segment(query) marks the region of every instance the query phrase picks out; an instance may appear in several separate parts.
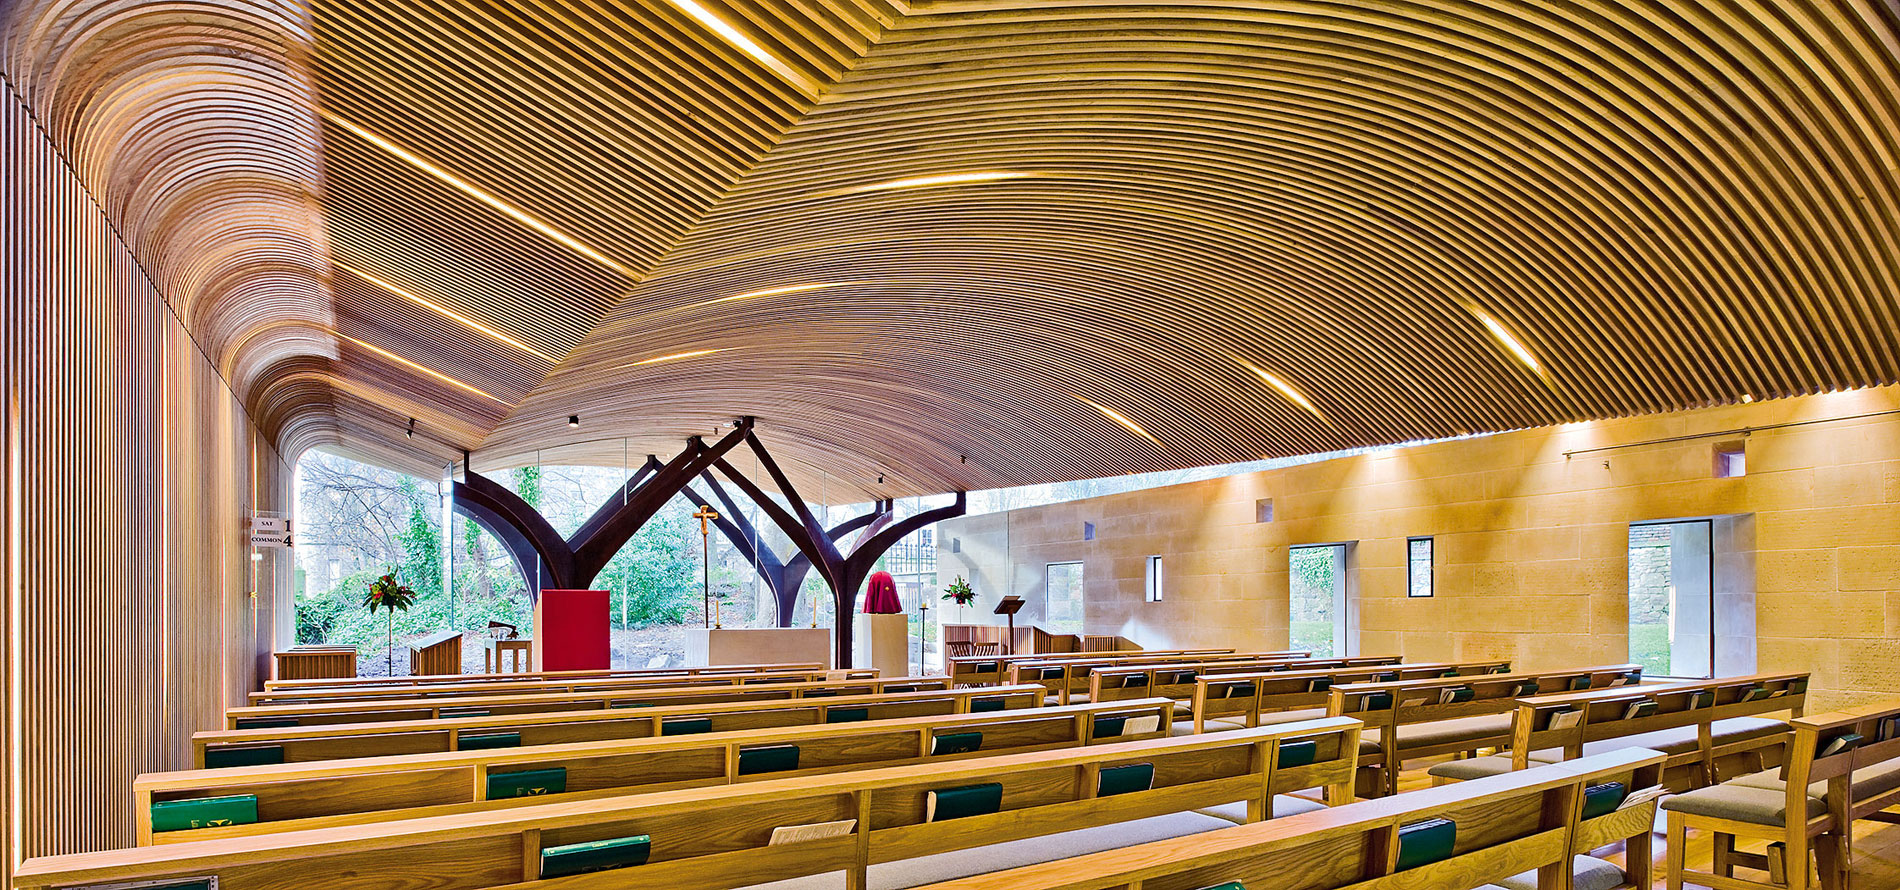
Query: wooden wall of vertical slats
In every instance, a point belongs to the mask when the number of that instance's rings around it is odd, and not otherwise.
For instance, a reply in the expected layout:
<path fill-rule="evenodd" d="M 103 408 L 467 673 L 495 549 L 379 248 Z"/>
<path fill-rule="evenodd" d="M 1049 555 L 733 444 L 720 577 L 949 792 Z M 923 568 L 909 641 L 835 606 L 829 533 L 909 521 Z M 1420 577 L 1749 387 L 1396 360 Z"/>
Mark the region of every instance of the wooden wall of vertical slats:
<path fill-rule="evenodd" d="M 258 436 L 242 405 L 167 307 L 152 283 L 22 104 L 10 92 L 0 99 L 0 345 L 4 352 L 6 422 L 4 492 L 7 551 L 4 563 L 4 726 L 0 781 L 6 799 L 4 872 L 23 857 L 132 845 L 132 781 L 139 772 L 187 766 L 189 733 L 216 725 L 220 711 L 256 683 L 260 654 L 270 649 L 275 584 L 289 575 L 287 557 L 250 561 L 244 518 L 252 509 L 279 509 L 288 477 L 275 451 Z"/>

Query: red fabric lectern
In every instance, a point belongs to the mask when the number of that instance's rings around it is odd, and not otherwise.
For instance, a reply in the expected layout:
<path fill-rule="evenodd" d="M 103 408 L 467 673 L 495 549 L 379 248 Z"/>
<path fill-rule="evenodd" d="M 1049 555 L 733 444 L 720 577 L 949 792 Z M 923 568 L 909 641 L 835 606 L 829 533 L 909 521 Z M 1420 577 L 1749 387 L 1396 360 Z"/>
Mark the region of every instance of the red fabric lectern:
<path fill-rule="evenodd" d="M 609 592 L 602 590 L 573 590 L 543 589 L 535 606 L 533 658 L 535 671 L 608 670 L 611 666 L 611 648 L 609 634 Z"/>

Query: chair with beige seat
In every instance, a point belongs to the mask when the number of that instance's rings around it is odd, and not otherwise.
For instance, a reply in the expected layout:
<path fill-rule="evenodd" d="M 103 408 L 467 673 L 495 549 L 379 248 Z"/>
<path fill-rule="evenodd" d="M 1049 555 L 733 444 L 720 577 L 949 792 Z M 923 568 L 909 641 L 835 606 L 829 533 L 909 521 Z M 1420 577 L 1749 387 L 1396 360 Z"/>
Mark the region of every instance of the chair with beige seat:
<path fill-rule="evenodd" d="M 1780 769 L 1755 773 L 1669 798 L 1662 804 L 1668 819 L 1667 877 L 1669 890 L 1681 890 L 1685 881 L 1720 890 L 1804 890 L 1815 882 L 1809 859 L 1818 871 L 1819 885 L 1828 890 L 1845 890 L 1848 884 L 1854 821 L 1900 822 L 1900 816 L 1884 811 L 1900 804 L 1900 700 L 1789 721 L 1793 732 L 1789 755 Z M 1711 867 L 1707 872 L 1687 868 L 1686 841 L 1688 830 L 1708 831 L 1714 837 Z M 1770 845 L 1763 855 L 1736 850 L 1738 838 L 1765 841 Z M 1767 882 L 1735 877 L 1736 866 L 1767 872 Z"/>

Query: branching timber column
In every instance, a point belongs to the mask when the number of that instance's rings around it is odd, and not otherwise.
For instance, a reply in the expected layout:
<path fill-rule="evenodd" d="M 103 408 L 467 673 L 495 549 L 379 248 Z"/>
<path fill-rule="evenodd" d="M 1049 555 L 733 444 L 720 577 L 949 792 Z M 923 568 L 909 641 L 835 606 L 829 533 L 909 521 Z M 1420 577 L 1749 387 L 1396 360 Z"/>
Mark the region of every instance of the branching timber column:
<path fill-rule="evenodd" d="M 722 474 L 756 503 L 791 539 L 799 554 L 785 564 L 788 570 L 801 559 L 824 578 L 834 597 L 836 666 L 847 667 L 852 663 L 853 621 L 858 593 L 878 558 L 905 536 L 931 523 L 962 515 L 967 509 L 966 492 L 957 491 L 954 503 L 895 522 L 889 501 L 879 503 L 881 508 L 864 517 L 856 517 L 828 533 L 757 438 L 748 432 L 746 442 L 791 507 L 790 511 L 771 499 L 761 488 L 723 459 L 712 461 Z M 861 520 L 869 528 L 847 557 L 838 547 L 838 538 L 857 528 L 850 524 Z M 788 600 L 781 598 L 781 622 L 789 612 Z"/>
<path fill-rule="evenodd" d="M 500 537 L 526 575 L 530 566 L 538 567 L 539 589 L 585 589 L 620 548 L 678 492 L 741 441 L 751 438 L 753 419 L 747 416 L 736 423 L 734 430 L 711 447 L 695 436 L 678 456 L 663 466 L 652 460 L 631 478 L 624 491 L 602 506 L 571 538 L 563 539 L 533 506 L 508 489 L 465 467 L 465 480 L 452 484 L 453 507 Z"/>

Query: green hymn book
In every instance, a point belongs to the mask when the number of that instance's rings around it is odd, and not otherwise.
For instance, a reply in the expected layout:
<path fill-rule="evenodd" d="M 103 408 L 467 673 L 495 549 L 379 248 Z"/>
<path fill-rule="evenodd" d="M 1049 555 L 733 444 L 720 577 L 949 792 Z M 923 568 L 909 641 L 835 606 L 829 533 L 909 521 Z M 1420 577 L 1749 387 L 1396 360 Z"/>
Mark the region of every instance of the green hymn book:
<path fill-rule="evenodd" d="M 711 733 L 712 729 L 712 721 L 710 717 L 693 717 L 689 718 L 662 719 L 661 726 L 661 736 L 685 735 Z"/>
<path fill-rule="evenodd" d="M 1460 676 L 1459 671 L 1455 669 L 1448 669 L 1440 673 L 1440 678 L 1455 678 Z"/>
<path fill-rule="evenodd" d="M 909 693 L 918 691 L 917 687 L 913 685 L 888 685 L 882 688 L 882 693 L 886 694 Z"/>
<path fill-rule="evenodd" d="M 507 732 L 477 733 L 465 733 L 459 736 L 457 743 L 457 750 L 483 750 L 516 747 L 521 746 L 520 732 Z"/>
<path fill-rule="evenodd" d="M 1628 796 L 1627 786 L 1621 782 L 1610 782 L 1587 787 L 1584 791 L 1584 797 L 1581 818 L 1587 820 L 1610 814 L 1616 811 Z"/>
<path fill-rule="evenodd" d="M 286 728 L 290 728 L 299 726 L 298 718 L 289 716 L 282 717 L 240 717 L 235 720 L 235 729 Z"/>
<path fill-rule="evenodd" d="M 1715 694 L 1713 690 L 1698 690 L 1690 693 L 1688 704 L 1690 710 L 1712 707 L 1715 701 Z"/>
<path fill-rule="evenodd" d="M 644 864 L 650 855 L 650 840 L 648 835 L 634 836 L 550 847 L 541 849 L 540 879 L 546 879 Z"/>
<path fill-rule="evenodd" d="M 1124 735 L 1127 717 L 1118 715 L 1096 716 L 1093 721 L 1092 738 L 1100 739 Z"/>
<path fill-rule="evenodd" d="M 1578 676 L 1570 679 L 1568 686 L 1570 691 L 1586 690 L 1591 688 L 1591 678 L 1587 676 Z"/>
<path fill-rule="evenodd" d="M 1399 680 L 1400 675 L 1397 671 L 1389 672 L 1376 674 L 1371 678 L 1371 682 L 1395 682 Z"/>
<path fill-rule="evenodd" d="M 1039 678 L 1043 680 L 1057 680 L 1062 679 L 1065 675 L 1065 669 L 1061 667 L 1055 667 L 1051 668 L 1042 668 L 1039 674 Z"/>
<path fill-rule="evenodd" d="M 490 710 L 486 708 L 472 707 L 458 707 L 454 708 L 442 708 L 437 712 L 442 719 L 479 717 L 490 716 Z"/>
<path fill-rule="evenodd" d="M 980 731 L 970 731 L 968 732 L 946 733 L 937 735 L 933 738 L 931 752 L 932 756 L 959 754 L 974 752 L 981 748 L 983 737 Z"/>
<path fill-rule="evenodd" d="M 1154 786 L 1155 770 L 1153 763 L 1136 763 L 1102 768 L 1098 776 L 1097 798 L 1149 790 Z"/>
<path fill-rule="evenodd" d="M 1393 697 L 1390 692 L 1376 692 L 1363 695 L 1360 702 L 1360 711 L 1366 712 L 1386 710 L 1392 707 Z"/>
<path fill-rule="evenodd" d="M 1448 819 L 1433 818 L 1401 826 L 1398 831 L 1399 849 L 1396 869 L 1401 871 L 1449 858 L 1453 853 L 1456 836 L 1456 824 Z"/>
<path fill-rule="evenodd" d="M 1136 674 L 1122 677 L 1121 688 L 1131 688 L 1148 686 L 1149 677 L 1145 674 Z"/>
<path fill-rule="evenodd" d="M 1255 688 L 1253 683 L 1235 683 L 1223 685 L 1221 695 L 1213 697 L 1227 699 L 1249 697 L 1253 696 Z"/>
<path fill-rule="evenodd" d="M 1207 887 L 1199 888 L 1199 890 L 1246 890 L 1246 887 L 1241 882 L 1233 881 Z"/>
<path fill-rule="evenodd" d="M 853 708 L 831 708 L 826 710 L 825 722 L 829 724 L 836 723 L 862 722 L 868 720 L 868 707 L 855 707 Z"/>
<path fill-rule="evenodd" d="M 1771 697 L 1770 691 L 1763 687 L 1755 686 L 1746 690 L 1740 700 L 1742 702 L 1752 702 L 1766 699 Z"/>
<path fill-rule="evenodd" d="M 926 822 L 932 822 L 995 813 L 1000 810 L 1003 787 L 999 782 L 932 790 L 926 793 Z"/>
<path fill-rule="evenodd" d="M 1320 692 L 1329 691 L 1332 685 L 1332 680 L 1329 678 L 1316 678 L 1309 681 L 1307 687 L 1307 692 Z"/>
<path fill-rule="evenodd" d="M 1006 701 L 1001 698 L 983 698 L 979 699 L 972 699 L 970 703 L 970 713 L 981 713 L 1003 711 L 1006 707 Z"/>
<path fill-rule="evenodd" d="M 1288 768 L 1309 765 L 1315 762 L 1317 753 L 1317 745 L 1315 740 L 1307 739 L 1305 740 L 1283 741 L 1279 744 L 1276 762 L 1276 768 Z"/>
<path fill-rule="evenodd" d="M 784 744 L 746 747 L 740 749 L 738 759 L 738 775 L 750 775 L 795 770 L 799 768 L 800 756 L 800 749 L 798 745 Z"/>
<path fill-rule="evenodd" d="M 208 747 L 205 752 L 205 768 L 224 768 L 259 765 L 271 765 L 284 763 L 284 749 L 280 744 L 266 746 L 220 747 Z"/>
<path fill-rule="evenodd" d="M 227 825 L 250 824 L 257 822 L 257 797 L 253 795 L 234 795 L 228 796 L 160 801 L 153 802 L 150 808 L 153 831 L 158 832 L 194 829 Z"/>
<path fill-rule="evenodd" d="M 1528 697 L 1537 695 L 1540 691 L 1541 687 L 1537 682 L 1533 680 L 1518 685 L 1515 691 L 1516 697 Z"/>
<path fill-rule="evenodd" d="M 486 779 L 486 798 L 492 800 L 565 793 L 566 788 L 566 769 L 562 767 L 488 773 Z"/>

